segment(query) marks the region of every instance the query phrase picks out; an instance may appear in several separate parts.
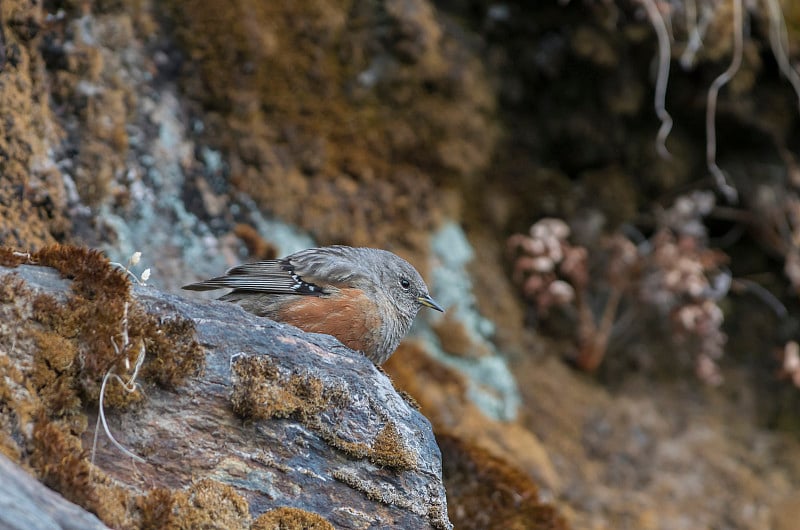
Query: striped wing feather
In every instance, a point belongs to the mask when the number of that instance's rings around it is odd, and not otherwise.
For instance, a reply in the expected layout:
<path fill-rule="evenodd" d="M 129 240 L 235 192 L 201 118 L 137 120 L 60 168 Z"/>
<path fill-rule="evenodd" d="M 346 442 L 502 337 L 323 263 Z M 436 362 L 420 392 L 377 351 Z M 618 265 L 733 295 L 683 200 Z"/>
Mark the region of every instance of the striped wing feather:
<path fill-rule="evenodd" d="M 221 276 L 185 286 L 184 289 L 201 291 L 225 288 L 230 288 L 238 290 L 279 294 L 303 294 L 297 290 L 302 283 L 292 270 L 291 266 L 286 259 L 262 261 L 244 264 L 234 267 Z"/>

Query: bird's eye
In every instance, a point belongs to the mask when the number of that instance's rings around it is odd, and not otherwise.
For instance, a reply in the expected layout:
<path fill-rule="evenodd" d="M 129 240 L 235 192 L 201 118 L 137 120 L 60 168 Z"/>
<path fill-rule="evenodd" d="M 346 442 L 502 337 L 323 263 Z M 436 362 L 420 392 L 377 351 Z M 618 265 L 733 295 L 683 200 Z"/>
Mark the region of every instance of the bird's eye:
<path fill-rule="evenodd" d="M 402 289 L 407 291 L 410 287 L 410 282 L 408 279 L 404 278 L 400 278 L 399 283 Z"/>

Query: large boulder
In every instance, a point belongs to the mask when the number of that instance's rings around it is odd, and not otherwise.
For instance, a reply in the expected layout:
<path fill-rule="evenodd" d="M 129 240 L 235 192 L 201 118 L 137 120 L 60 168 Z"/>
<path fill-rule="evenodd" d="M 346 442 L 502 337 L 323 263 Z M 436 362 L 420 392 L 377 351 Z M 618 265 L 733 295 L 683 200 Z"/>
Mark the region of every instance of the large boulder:
<path fill-rule="evenodd" d="M 69 310 L 82 289 L 81 307 L 103 300 L 113 315 L 113 301 L 100 295 L 102 285 L 88 286 L 84 277 L 80 288 L 45 266 L 0 267 L 1 307 L 5 304 L 1 346 L 13 343 L 8 354 L 21 390 L 46 355 L 40 350 L 55 343 L 62 349 L 75 348 L 77 368 L 69 363 L 58 373 L 85 369 L 93 352 L 79 345 L 65 346 L 93 332 L 93 340 L 110 344 L 124 356 L 127 350 L 144 352 L 142 368 L 137 374 L 135 358 L 110 366 L 103 395 L 109 432 L 123 448 L 118 447 L 101 427 L 94 455 L 91 451 L 100 393 L 93 395 L 91 388 L 101 388 L 96 375 L 93 387 L 86 382 L 88 376 L 76 377 L 80 412 L 87 417 L 82 423 L 51 406 L 27 417 L 19 412 L 6 424 L 8 439 L 17 441 L 6 451 L 24 466 L 29 466 L 45 483 L 99 515 L 109 526 L 158 526 L 183 515 L 197 517 L 203 512 L 212 525 L 247 528 L 258 517 L 276 520 L 275 510 L 298 514 L 324 529 L 329 524 L 347 528 L 449 528 L 440 454 L 429 421 L 395 390 L 390 379 L 362 355 L 345 347 L 331 336 L 308 334 L 286 325 L 248 314 L 235 305 L 212 301 L 197 302 L 140 285 L 128 291 L 117 335 L 99 336 L 106 332 L 107 321 L 92 325 L 88 318 L 106 319 L 102 310 L 85 316 L 79 332 L 66 332 L 63 323 L 42 313 Z M 85 483 L 112 487 L 121 510 L 114 517 L 102 517 L 106 510 L 95 503 L 97 495 L 77 494 L 74 478 L 58 476 L 60 469 L 75 474 L 74 468 L 89 469 Z M 46 440 L 63 436 L 53 425 L 68 423 L 81 444 L 66 458 Z M 122 383 L 136 373 L 137 399 L 123 400 Z M 169 359 L 203 352 L 197 363 L 179 374 L 181 359 Z M 37 333 L 38 337 L 61 333 L 63 337 L 53 340 L 25 340 L 23 329 Z M 136 329 L 147 329 L 140 322 L 153 324 L 138 340 Z M 72 458 L 73 472 L 63 462 Z M 47 422 L 49 430 L 36 426 Z"/>

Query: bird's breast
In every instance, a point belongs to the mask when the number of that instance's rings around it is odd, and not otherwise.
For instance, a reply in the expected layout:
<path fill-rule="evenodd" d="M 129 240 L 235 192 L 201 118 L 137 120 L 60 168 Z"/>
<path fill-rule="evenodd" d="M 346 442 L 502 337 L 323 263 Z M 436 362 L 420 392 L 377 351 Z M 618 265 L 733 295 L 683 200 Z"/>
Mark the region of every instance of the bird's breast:
<path fill-rule="evenodd" d="M 308 332 L 329 334 L 335 337 L 348 347 L 362 352 L 374 362 L 381 362 L 377 360 L 384 355 L 381 350 L 382 340 L 383 321 L 380 310 L 376 303 L 369 299 L 362 290 L 354 288 L 343 288 L 329 296 L 298 296 L 294 299 L 283 304 L 275 313 L 275 319 L 295 326 Z"/>

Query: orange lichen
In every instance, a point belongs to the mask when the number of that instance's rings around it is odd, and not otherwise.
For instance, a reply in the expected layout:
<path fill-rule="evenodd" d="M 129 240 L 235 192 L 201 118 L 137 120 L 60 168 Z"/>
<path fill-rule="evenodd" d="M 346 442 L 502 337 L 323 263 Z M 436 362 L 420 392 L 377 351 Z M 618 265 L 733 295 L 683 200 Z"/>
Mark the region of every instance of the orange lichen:
<path fill-rule="evenodd" d="M 73 349 L 78 353 L 72 358 L 78 360 L 57 376 L 62 380 L 56 383 L 64 389 L 75 389 L 90 402 L 98 402 L 101 380 L 107 371 L 112 370 L 123 375 L 136 363 L 138 352 L 133 346 L 118 353 L 115 344 L 119 344 L 122 327 L 125 300 L 103 297 L 91 300 L 74 293 L 64 304 L 47 295 L 41 294 L 35 297 L 33 303 L 33 319 L 46 329 L 37 334 L 39 349 L 36 354 L 37 363 L 34 368 L 41 373 L 47 373 L 51 366 L 62 363 L 66 353 Z M 143 399 L 140 392 L 128 393 L 115 383 L 107 387 L 105 403 L 112 407 L 118 407 Z M 140 338 L 134 336 L 134 343 L 142 342 Z"/>
<path fill-rule="evenodd" d="M 250 526 L 250 530 L 333 530 L 336 528 L 324 518 L 318 514 L 297 508 L 289 507 L 280 507 L 268 511 L 260 515 Z"/>
<path fill-rule="evenodd" d="M 72 365 L 78 351 L 80 371 L 74 365 L 69 376 L 77 379 L 77 384 L 91 401 L 97 400 L 99 392 L 99 382 L 109 369 L 120 375 L 130 372 L 137 361 L 143 347 L 146 351 L 146 363 L 143 373 L 162 386 L 175 387 L 188 376 L 198 373 L 202 368 L 205 353 L 195 339 L 194 325 L 191 321 L 180 318 L 159 321 L 156 317 L 146 314 L 130 297 L 130 284 L 122 271 L 112 265 L 96 250 L 52 244 L 30 255 L 30 262 L 55 268 L 66 278 L 72 279 L 71 295 L 66 302 L 62 303 L 47 295 L 36 296 L 33 303 L 33 318 L 47 329 L 38 334 L 41 360 L 46 364 L 41 375 L 53 367 Z M 124 391 L 119 385 L 112 384 L 107 387 L 106 403 L 110 406 L 119 406 L 141 399 L 140 393 Z M 122 343 L 125 333 L 128 337 L 127 347 Z"/>

